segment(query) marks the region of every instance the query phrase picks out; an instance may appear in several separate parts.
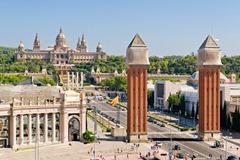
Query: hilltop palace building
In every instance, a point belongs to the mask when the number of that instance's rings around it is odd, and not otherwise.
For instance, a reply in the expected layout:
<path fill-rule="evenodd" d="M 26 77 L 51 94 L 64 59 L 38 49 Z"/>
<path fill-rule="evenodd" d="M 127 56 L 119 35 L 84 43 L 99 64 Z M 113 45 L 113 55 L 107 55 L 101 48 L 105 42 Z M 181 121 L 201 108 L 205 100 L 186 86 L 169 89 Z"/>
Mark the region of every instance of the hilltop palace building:
<path fill-rule="evenodd" d="M 106 53 L 102 51 L 102 46 L 99 42 L 96 48 L 96 52 L 88 52 L 88 49 L 86 41 L 83 34 L 81 40 L 79 37 L 77 44 L 76 49 L 72 49 L 67 45 L 67 41 L 63 32 L 61 28 L 60 31 L 56 38 L 56 44 L 53 46 L 51 46 L 46 49 L 41 49 L 41 45 L 40 40 L 38 34 L 36 34 L 32 50 L 25 50 L 24 45 L 25 44 L 21 41 L 18 47 L 16 52 L 15 57 L 18 60 L 24 60 L 39 59 L 52 62 L 56 69 L 61 75 L 66 75 L 68 70 L 70 70 L 74 63 L 77 63 L 88 62 L 100 59 L 106 59 Z"/>

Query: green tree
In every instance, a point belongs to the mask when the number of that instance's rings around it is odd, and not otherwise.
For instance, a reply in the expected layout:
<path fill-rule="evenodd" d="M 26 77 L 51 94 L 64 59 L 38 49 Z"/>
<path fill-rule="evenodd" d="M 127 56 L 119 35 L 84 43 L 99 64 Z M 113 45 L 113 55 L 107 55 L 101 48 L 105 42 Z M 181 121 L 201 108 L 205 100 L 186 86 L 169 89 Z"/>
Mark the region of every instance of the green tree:
<path fill-rule="evenodd" d="M 127 82 L 126 77 L 110 77 L 112 78 L 108 78 L 104 80 L 100 83 L 98 84 L 101 85 L 103 87 L 104 87 L 112 91 L 122 91 L 126 92 L 127 86 Z"/>
<path fill-rule="evenodd" d="M 153 107 L 154 103 L 154 91 L 150 90 L 149 89 L 147 93 L 148 105 L 152 107 Z"/>
<path fill-rule="evenodd" d="M 170 94 L 170 96 L 169 96 L 167 101 L 168 101 L 170 108 L 169 109 L 173 111 L 176 111 L 176 107 L 178 107 L 181 102 L 180 98 L 178 94 Z"/>

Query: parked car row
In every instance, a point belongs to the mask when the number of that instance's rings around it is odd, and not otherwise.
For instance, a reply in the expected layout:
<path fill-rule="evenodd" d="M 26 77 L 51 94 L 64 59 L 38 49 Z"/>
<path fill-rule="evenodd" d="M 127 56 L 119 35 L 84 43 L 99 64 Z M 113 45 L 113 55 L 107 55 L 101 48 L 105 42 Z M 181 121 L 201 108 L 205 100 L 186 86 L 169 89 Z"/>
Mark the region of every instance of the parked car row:
<path fill-rule="evenodd" d="M 106 118 L 115 123 L 119 123 L 119 120 L 116 119 L 110 116 L 105 113 L 100 111 L 101 110 L 97 110 L 97 113 Z"/>
<path fill-rule="evenodd" d="M 162 123 L 158 121 L 151 117 L 149 117 L 148 120 L 148 122 L 155 124 L 161 127 L 165 127 L 165 124 Z"/>

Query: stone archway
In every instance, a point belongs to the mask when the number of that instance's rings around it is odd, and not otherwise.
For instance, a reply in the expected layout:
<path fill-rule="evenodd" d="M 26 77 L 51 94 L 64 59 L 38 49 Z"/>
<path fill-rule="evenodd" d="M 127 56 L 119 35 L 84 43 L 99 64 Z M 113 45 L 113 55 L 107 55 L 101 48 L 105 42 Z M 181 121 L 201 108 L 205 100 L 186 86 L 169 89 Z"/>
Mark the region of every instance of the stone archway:
<path fill-rule="evenodd" d="M 80 120 L 78 116 L 74 115 L 69 117 L 68 128 L 68 141 L 80 141 Z"/>

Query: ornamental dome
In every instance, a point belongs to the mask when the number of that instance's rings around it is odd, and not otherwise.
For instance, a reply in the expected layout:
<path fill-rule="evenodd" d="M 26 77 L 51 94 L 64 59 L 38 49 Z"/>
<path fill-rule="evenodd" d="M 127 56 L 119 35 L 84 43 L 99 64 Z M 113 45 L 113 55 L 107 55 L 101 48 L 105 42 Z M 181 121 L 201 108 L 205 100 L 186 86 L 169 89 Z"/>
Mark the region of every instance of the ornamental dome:
<path fill-rule="evenodd" d="M 19 46 L 19 48 L 24 48 L 24 44 L 23 41 L 20 41 Z"/>
<path fill-rule="evenodd" d="M 18 47 L 18 51 L 24 51 L 24 44 L 21 40 Z"/>
<path fill-rule="evenodd" d="M 61 28 L 60 27 L 60 31 L 56 38 L 56 46 L 59 47 L 67 47 L 67 44 L 65 36 Z"/>
<path fill-rule="evenodd" d="M 99 41 L 97 47 L 100 48 L 102 48 L 102 46 L 100 42 Z"/>

